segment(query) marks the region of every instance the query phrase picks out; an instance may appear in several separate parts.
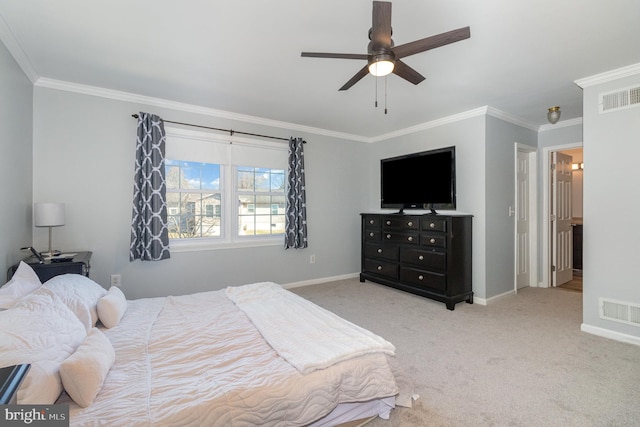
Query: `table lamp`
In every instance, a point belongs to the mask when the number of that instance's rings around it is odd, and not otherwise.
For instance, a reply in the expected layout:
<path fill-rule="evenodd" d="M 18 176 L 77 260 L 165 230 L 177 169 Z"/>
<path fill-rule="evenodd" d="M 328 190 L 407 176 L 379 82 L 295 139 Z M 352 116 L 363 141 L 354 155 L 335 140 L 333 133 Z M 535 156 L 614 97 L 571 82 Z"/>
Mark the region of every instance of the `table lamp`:
<path fill-rule="evenodd" d="M 37 227 L 49 227 L 49 241 L 48 252 L 42 253 L 41 254 L 48 257 L 60 254 L 60 251 L 56 251 L 52 250 L 52 228 L 65 225 L 65 207 L 64 203 L 40 202 L 34 204 L 34 225 Z"/>

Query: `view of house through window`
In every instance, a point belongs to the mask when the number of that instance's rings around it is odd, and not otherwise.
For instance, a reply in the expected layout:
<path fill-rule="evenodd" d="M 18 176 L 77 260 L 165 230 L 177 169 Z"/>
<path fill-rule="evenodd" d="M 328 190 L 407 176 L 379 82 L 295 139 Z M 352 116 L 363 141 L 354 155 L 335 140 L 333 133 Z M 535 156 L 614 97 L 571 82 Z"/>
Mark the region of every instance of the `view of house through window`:
<path fill-rule="evenodd" d="M 175 160 L 165 160 L 169 238 L 176 239 L 210 237 L 219 237 L 221 233 L 221 191 L 220 172 L 221 168 L 219 164 L 200 163 Z"/>
<path fill-rule="evenodd" d="M 238 204 L 238 235 L 242 236 L 284 234 L 285 225 L 285 171 L 266 168 L 258 168 L 242 166 L 236 168 Z"/>
<path fill-rule="evenodd" d="M 242 166 L 233 168 L 235 175 L 235 187 L 229 196 L 225 198 L 225 185 L 222 180 L 224 165 L 176 160 L 165 161 L 169 234 L 170 239 L 213 238 L 222 236 L 223 218 L 223 200 L 237 200 L 237 217 L 232 220 L 237 226 L 237 236 L 258 236 L 283 234 L 285 226 L 285 170 Z"/>

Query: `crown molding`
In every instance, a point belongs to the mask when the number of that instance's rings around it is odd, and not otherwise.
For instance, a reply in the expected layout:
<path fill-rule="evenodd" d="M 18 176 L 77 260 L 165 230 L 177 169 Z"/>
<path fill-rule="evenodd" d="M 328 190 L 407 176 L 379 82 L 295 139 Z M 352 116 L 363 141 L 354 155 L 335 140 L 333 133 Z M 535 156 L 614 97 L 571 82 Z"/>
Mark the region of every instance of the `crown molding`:
<path fill-rule="evenodd" d="M 241 114 L 195 105 L 121 91 L 41 77 L 33 85 L 40 87 L 54 89 L 127 102 L 143 104 L 163 108 L 220 118 L 290 130 L 361 142 L 369 142 L 370 138 L 357 135 L 332 131 L 324 129 Z"/>
<path fill-rule="evenodd" d="M 4 44 L 17 63 L 31 82 L 33 85 L 37 81 L 39 77 L 33 65 L 15 36 L 13 32 L 1 14 L 0 16 L 0 39 Z"/>
<path fill-rule="evenodd" d="M 583 117 L 568 120 L 560 121 L 554 125 L 555 124 L 549 124 L 541 125 L 539 129 L 540 132 L 546 132 L 544 131 L 555 130 L 561 128 L 574 126 L 583 124 Z"/>
<path fill-rule="evenodd" d="M 487 106 L 487 115 L 491 116 L 518 126 L 526 128 L 537 132 L 539 130 L 540 126 L 534 123 L 525 120 L 519 117 L 505 112 L 489 106 Z"/>
<path fill-rule="evenodd" d="M 488 115 L 510 123 L 536 131 L 540 131 L 540 127 L 515 116 L 489 106 L 485 106 L 395 131 L 374 137 L 368 137 L 323 129 L 247 115 L 164 99 L 94 86 L 42 77 L 38 77 L 33 86 L 59 90 L 127 102 L 147 105 L 162 108 L 248 123 L 302 132 L 335 138 L 367 143 L 379 142 L 456 122 L 475 117 Z"/>
<path fill-rule="evenodd" d="M 582 88 L 589 87 L 617 80 L 623 78 L 633 76 L 640 74 L 640 63 L 637 63 L 624 67 L 580 79 L 573 81 Z"/>
<path fill-rule="evenodd" d="M 437 127 L 447 124 L 486 114 L 487 106 L 460 113 L 409 127 L 375 137 L 370 138 L 370 143 L 383 141 L 402 136 Z"/>

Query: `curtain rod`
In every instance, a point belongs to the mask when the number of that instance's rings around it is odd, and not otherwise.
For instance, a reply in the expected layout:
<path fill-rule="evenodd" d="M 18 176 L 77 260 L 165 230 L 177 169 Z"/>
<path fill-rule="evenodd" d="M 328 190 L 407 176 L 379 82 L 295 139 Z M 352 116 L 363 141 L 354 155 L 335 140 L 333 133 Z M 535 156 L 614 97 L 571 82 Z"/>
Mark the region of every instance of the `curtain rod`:
<path fill-rule="evenodd" d="M 289 139 L 287 138 L 278 137 L 266 135 L 236 131 L 229 129 L 224 129 L 199 125 L 180 122 L 166 120 L 162 119 L 165 123 L 169 123 L 187 126 L 207 129 L 225 132 L 227 132 L 232 136 L 235 134 L 239 134 L 258 137 L 267 138 L 285 141 L 289 141 Z M 132 118 L 138 119 L 140 115 L 136 114 L 132 114 Z M 303 143 L 307 143 L 304 140 Z"/>

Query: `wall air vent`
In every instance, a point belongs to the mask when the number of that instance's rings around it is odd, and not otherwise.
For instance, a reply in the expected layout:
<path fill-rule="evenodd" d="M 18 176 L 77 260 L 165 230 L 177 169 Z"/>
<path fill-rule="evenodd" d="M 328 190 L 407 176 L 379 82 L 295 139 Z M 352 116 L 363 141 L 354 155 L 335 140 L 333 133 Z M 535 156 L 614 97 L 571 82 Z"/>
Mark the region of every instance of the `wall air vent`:
<path fill-rule="evenodd" d="M 640 304 L 637 304 L 601 298 L 599 299 L 600 311 L 600 318 L 604 319 L 632 325 L 640 327 Z"/>
<path fill-rule="evenodd" d="M 633 107 L 640 106 L 640 86 L 635 86 L 609 92 L 601 93 L 600 98 L 599 109 L 600 113 L 612 112 Z"/>

